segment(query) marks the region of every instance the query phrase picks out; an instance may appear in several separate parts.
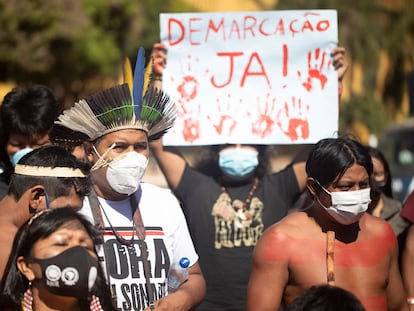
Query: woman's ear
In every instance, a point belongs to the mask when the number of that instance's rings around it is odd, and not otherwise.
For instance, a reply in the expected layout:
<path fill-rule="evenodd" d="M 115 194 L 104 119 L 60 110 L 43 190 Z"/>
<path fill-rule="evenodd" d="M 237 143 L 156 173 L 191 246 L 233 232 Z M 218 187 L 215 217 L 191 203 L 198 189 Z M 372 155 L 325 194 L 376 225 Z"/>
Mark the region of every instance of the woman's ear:
<path fill-rule="evenodd" d="M 19 256 L 17 259 L 16 264 L 19 271 L 25 276 L 28 281 L 32 281 L 35 279 L 35 275 L 29 264 L 23 256 Z"/>

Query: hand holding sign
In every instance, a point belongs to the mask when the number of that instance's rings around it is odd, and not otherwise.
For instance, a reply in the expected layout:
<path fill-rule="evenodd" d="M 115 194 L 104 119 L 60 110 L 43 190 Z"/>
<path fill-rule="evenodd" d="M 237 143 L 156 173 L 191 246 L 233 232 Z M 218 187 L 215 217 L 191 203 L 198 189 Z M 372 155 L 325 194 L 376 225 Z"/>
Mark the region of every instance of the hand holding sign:
<path fill-rule="evenodd" d="M 337 13 L 333 10 L 288 11 L 160 14 L 161 40 L 168 48 L 168 62 L 164 76 L 164 88 L 175 100 L 180 114 L 172 131 L 164 137 L 164 145 L 239 143 L 245 144 L 311 143 L 336 134 L 338 126 L 338 74 L 343 75 L 347 67 L 343 55 L 344 50 L 337 47 Z M 339 68 L 341 72 L 333 70 Z"/>

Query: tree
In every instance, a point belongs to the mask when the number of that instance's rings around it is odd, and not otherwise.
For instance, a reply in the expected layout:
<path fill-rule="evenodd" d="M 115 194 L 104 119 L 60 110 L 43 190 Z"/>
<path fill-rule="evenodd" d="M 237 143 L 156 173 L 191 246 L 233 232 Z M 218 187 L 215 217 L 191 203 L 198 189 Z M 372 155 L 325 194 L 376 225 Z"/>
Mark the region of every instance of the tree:
<path fill-rule="evenodd" d="M 14 1 L 0 0 L 0 70 L 0 81 L 12 81 L 18 85 L 41 83 L 50 86 L 55 92 L 58 98 L 69 105 L 79 98 L 90 94 L 117 81 L 120 71 L 120 66 L 125 56 L 134 59 L 139 46 L 143 46 L 149 51 L 154 42 L 159 41 L 158 15 L 161 9 L 165 11 L 187 9 L 180 1 L 169 0 L 156 0 L 152 1 L 138 0 L 24 0 Z"/>

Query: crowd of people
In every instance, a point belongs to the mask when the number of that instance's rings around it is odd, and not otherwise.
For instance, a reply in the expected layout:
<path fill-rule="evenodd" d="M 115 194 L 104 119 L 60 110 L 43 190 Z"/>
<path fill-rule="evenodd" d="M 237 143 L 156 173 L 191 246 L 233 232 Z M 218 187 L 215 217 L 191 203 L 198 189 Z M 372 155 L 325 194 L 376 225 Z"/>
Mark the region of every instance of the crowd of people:
<path fill-rule="evenodd" d="M 174 103 L 162 88 L 162 76 L 166 61 L 166 50 L 162 44 L 155 44 L 151 55 L 152 75 L 146 80 L 144 70 L 138 70 L 122 84 L 116 85 L 79 100 L 70 108 L 62 110 L 49 88 L 42 85 L 14 89 L 6 95 L 0 108 L 1 130 L 0 228 L 3 250 L 0 254 L 0 302 L 1 310 L 238 310 L 409 310 L 414 307 L 414 216 L 414 196 L 403 205 L 392 197 L 391 184 L 392 176 L 385 158 L 380 150 L 362 145 L 357 139 L 339 135 L 335 138 L 325 138 L 306 148 L 285 168 L 277 172 L 269 171 L 265 145 L 227 144 L 210 146 L 193 166 L 175 149 L 163 145 L 162 136 L 173 126 L 176 115 Z M 168 292 L 168 277 L 171 267 L 184 256 L 190 260 L 187 279 L 173 292 Z M 168 184 L 165 188 L 142 181 L 150 155 L 154 156 Z M 337 47 L 331 53 L 340 84 L 348 68 L 344 47 Z M 137 64 L 143 61 L 143 50 L 139 50 Z"/>

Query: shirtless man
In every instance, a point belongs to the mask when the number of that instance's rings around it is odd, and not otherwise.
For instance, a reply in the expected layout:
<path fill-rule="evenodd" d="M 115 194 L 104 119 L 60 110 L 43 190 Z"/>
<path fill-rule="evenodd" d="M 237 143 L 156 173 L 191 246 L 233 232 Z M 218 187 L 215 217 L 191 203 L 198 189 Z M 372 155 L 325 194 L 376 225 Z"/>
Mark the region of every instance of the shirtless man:
<path fill-rule="evenodd" d="M 0 258 L 0 278 L 2 277 L 13 243 L 14 236 L 21 225 L 35 213 L 44 209 L 59 206 L 70 206 L 77 210 L 82 207 L 83 199 L 90 189 L 90 182 L 87 176 L 89 169 L 89 165 L 78 161 L 72 154 L 60 147 L 54 146 L 45 146 L 37 149 L 24 156 L 16 166 L 15 171 L 12 175 L 7 195 L 0 202 L 0 243 L 1 247 Z"/>
<path fill-rule="evenodd" d="M 362 145 L 348 138 L 322 139 L 310 153 L 306 166 L 308 176 L 307 187 L 313 199 L 312 205 L 303 211 L 290 214 L 279 222 L 271 226 L 262 236 L 255 248 L 251 275 L 249 281 L 247 301 L 247 310 L 276 310 L 281 305 L 287 306 L 297 297 L 313 285 L 326 284 L 336 285 L 353 293 L 362 303 L 367 311 L 408 310 L 408 306 L 405 300 L 405 294 L 398 268 L 398 250 L 397 241 L 392 229 L 386 221 L 365 213 L 370 201 L 370 176 L 373 170 L 370 156 Z"/>

